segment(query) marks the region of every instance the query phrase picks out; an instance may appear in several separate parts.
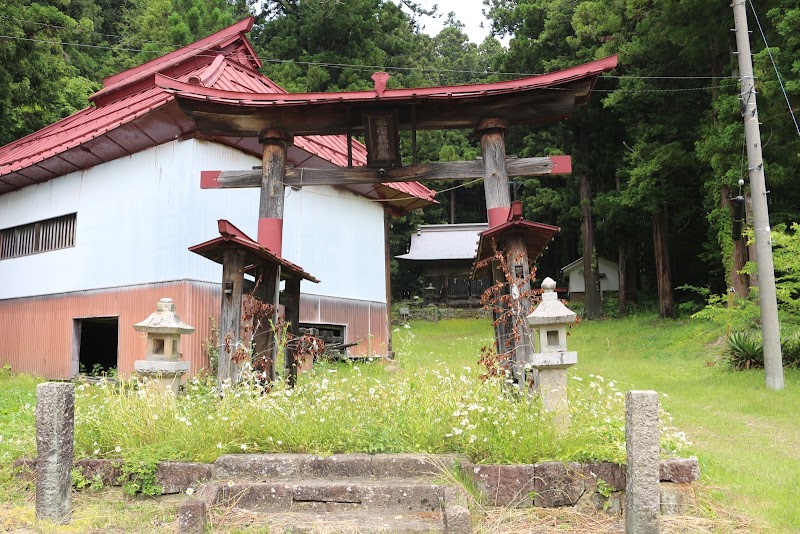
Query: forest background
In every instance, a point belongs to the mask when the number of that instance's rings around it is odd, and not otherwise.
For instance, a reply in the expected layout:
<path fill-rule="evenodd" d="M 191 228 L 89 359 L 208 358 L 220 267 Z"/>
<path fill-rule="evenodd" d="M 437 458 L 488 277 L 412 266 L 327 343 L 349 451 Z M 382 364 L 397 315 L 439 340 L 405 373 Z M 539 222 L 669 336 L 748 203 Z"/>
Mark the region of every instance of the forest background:
<path fill-rule="evenodd" d="M 451 85 L 507 79 L 551 71 L 619 53 L 619 68 L 597 81 L 592 100 L 568 121 L 548 127 L 514 127 L 507 134 L 507 153 L 523 157 L 571 154 L 574 174 L 520 179 L 512 185 L 528 219 L 561 227 L 561 231 L 537 264 L 542 276 L 557 276 L 561 267 L 582 256 L 620 261 L 622 286 L 617 303 L 621 312 L 650 303 L 665 318 L 704 304 L 706 296 L 732 290 L 741 298 L 752 296 L 755 279 L 742 270 L 754 252 L 745 241 L 731 239 L 731 197 L 743 194 L 750 213 L 748 184 L 740 190 L 738 180 L 748 181 L 732 13 L 728 1 L 666 0 L 484 0 L 484 8 L 493 34 L 480 43 L 471 43 L 455 13 L 445 14 L 445 27 L 434 37 L 421 32 L 419 19 L 430 12 L 409 0 L 398 3 L 381 0 L 229 0 L 7 0 L 0 5 L 0 145 L 8 143 L 87 106 L 87 97 L 102 87 L 102 79 L 185 45 L 252 14 L 257 20 L 250 37 L 264 64 L 262 72 L 290 92 L 371 89 L 370 75 L 379 69 L 391 72 L 390 87 Z M 790 108 L 797 106 L 800 84 L 800 0 L 765 0 L 748 3 L 771 222 L 777 235 L 793 237 L 792 224 L 800 220 L 800 133 Z M 392 219 L 391 254 L 405 254 L 410 236 L 419 224 L 486 221 L 481 182 L 439 182 L 426 185 L 442 192 L 437 206 Z M 480 156 L 476 137 L 468 130 L 419 132 L 418 151 L 421 162 L 467 160 Z M 392 285 L 395 295 L 421 290 L 419 275 L 393 259 Z M 589 318 L 603 313 L 598 292 L 588 290 L 585 306 Z M 785 273 L 777 260 L 778 281 L 797 278 L 796 257 Z M 410 137 L 403 137 L 403 154 L 410 160 Z M 788 288 L 787 299 L 798 303 L 797 287 Z M 494 36 L 507 37 L 507 49 Z"/>

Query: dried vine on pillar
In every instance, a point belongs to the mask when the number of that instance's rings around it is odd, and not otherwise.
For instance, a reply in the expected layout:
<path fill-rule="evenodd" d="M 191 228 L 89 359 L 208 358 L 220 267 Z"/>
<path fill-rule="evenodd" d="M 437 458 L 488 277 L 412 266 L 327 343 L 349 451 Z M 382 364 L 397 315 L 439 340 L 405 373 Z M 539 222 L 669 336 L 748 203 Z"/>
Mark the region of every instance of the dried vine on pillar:
<path fill-rule="evenodd" d="M 475 264 L 477 269 L 492 268 L 496 274 L 494 282 L 481 296 L 482 307 L 492 312 L 495 335 L 494 353 L 486 348 L 482 349 L 479 363 L 487 368 L 487 372 L 482 375 L 483 379 L 502 374 L 506 376 L 513 376 L 513 368 L 517 349 L 523 343 L 530 343 L 531 339 L 528 331 L 527 316 L 530 308 L 540 300 L 539 291 L 530 289 L 537 270 L 532 265 L 527 276 L 519 277 L 512 273 L 504 253 L 498 249 L 494 239 L 491 240 L 493 255 Z M 517 381 L 522 377 L 512 377 Z"/>

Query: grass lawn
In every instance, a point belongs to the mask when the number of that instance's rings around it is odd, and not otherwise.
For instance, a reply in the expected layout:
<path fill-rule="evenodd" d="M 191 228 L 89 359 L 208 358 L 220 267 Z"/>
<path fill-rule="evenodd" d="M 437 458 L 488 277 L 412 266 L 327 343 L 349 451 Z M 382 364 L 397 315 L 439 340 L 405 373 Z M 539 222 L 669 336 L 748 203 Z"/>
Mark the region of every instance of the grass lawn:
<path fill-rule="evenodd" d="M 685 432 L 692 443 L 691 452 L 700 459 L 702 480 L 711 487 L 712 497 L 726 508 L 735 509 L 760 520 L 773 532 L 800 532 L 800 509 L 795 502 L 800 492 L 800 436 L 800 370 L 786 370 L 786 388 L 779 392 L 765 390 L 763 371 L 729 372 L 714 362 L 720 353 L 719 337 L 725 333 L 702 321 L 661 321 L 649 315 L 627 318 L 601 321 L 585 321 L 573 328 L 568 342 L 570 349 L 578 351 L 579 362 L 570 372 L 584 378 L 593 373 L 618 382 L 619 389 L 651 389 L 663 394 L 662 403 L 674 418 L 672 424 Z M 455 365 L 475 365 L 477 350 L 491 340 L 491 328 L 486 320 L 454 320 L 437 323 L 413 323 L 411 329 L 398 331 L 396 344 L 401 356 L 418 363 L 440 359 Z M 413 341 L 408 339 L 408 332 L 414 333 Z M 413 351 L 402 351 L 411 344 Z"/>

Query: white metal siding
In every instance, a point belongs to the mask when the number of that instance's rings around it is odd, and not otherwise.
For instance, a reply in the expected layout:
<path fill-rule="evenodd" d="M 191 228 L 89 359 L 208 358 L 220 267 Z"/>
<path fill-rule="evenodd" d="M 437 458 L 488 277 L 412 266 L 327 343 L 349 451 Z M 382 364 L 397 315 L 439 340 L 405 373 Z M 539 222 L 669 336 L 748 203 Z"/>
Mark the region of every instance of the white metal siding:
<path fill-rule="evenodd" d="M 255 239 L 259 196 L 258 189 L 200 190 L 199 183 L 200 170 L 246 169 L 260 164 L 260 160 L 219 144 L 195 140 L 176 141 L 98 166 L 0 196 L 0 229 L 77 212 L 76 245 L 72 248 L 0 261 L 0 299 L 185 279 L 220 282 L 221 267 L 186 250 L 191 246 L 218 236 L 216 220 L 226 218 Z M 284 256 L 320 279 L 322 284 L 303 283 L 302 291 L 320 295 L 385 302 L 384 274 L 383 207 L 351 193 L 326 186 L 294 191 L 288 189 L 284 214 Z"/>

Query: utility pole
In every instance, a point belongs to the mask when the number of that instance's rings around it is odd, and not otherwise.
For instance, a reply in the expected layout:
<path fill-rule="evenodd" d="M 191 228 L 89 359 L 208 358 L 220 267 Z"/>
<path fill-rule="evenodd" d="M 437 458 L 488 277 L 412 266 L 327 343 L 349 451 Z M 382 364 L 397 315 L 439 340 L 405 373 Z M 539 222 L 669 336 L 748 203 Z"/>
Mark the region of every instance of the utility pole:
<path fill-rule="evenodd" d="M 780 328 L 778 316 L 773 258 L 763 164 L 759 122 L 746 11 L 745 6 L 747 0 L 733 0 L 732 5 L 734 16 L 739 68 L 741 79 L 741 96 L 753 213 L 763 345 L 766 387 L 769 389 L 780 390 L 784 389 L 784 379 L 780 339 Z"/>

